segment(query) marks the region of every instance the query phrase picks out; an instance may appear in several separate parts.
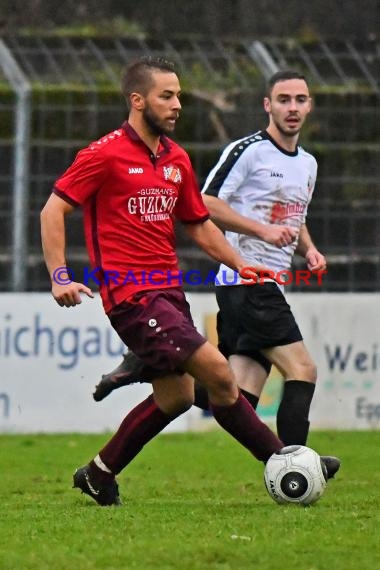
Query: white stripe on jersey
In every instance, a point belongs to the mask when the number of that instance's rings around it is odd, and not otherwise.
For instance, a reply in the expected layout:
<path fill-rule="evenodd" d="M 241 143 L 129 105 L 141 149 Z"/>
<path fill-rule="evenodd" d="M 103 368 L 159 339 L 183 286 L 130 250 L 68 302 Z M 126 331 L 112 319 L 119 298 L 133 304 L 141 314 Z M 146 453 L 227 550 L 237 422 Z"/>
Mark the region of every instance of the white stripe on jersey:
<path fill-rule="evenodd" d="M 317 163 L 314 157 L 299 147 L 292 153 L 279 148 L 265 131 L 258 132 L 229 144 L 223 152 L 218 162 L 207 177 L 202 193 L 210 194 L 224 200 L 235 210 L 242 215 L 265 224 L 274 224 L 287 225 L 299 230 L 305 220 L 315 184 L 317 172 Z M 230 243 L 250 265 L 260 264 L 270 269 L 276 273 L 290 268 L 293 256 L 297 245 L 297 240 L 285 248 L 278 248 L 258 238 L 227 231 L 226 238 Z M 218 275 L 219 284 L 234 284 L 233 271 L 221 264 Z"/>

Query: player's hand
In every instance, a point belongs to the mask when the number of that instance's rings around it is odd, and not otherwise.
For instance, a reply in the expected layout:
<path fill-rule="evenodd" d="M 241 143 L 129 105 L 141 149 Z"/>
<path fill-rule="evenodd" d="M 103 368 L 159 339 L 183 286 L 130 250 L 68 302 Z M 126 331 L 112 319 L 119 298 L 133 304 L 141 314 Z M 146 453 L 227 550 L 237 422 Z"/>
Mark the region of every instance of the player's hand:
<path fill-rule="evenodd" d="M 284 225 L 269 224 L 271 225 L 263 225 L 262 234 L 260 237 L 266 242 L 274 245 L 279 248 L 285 247 L 289 245 L 295 241 L 297 237 L 297 232 L 294 228 Z"/>
<path fill-rule="evenodd" d="M 312 247 L 306 252 L 305 257 L 307 264 L 308 269 L 311 271 L 322 271 L 326 269 L 327 264 L 326 259 L 316 248 Z"/>
<path fill-rule="evenodd" d="M 73 282 L 64 285 L 54 282 L 52 286 L 52 294 L 55 300 L 60 306 L 65 307 L 72 307 L 82 303 L 82 300 L 80 294 L 84 293 L 91 298 L 95 298 L 90 288 L 81 283 Z"/>
<path fill-rule="evenodd" d="M 276 273 L 272 270 L 264 266 L 245 262 L 246 263 L 238 267 L 238 271 L 239 275 L 242 279 L 241 283 L 247 285 L 252 285 L 258 283 L 263 283 L 263 280 L 268 279 L 276 280 Z"/>

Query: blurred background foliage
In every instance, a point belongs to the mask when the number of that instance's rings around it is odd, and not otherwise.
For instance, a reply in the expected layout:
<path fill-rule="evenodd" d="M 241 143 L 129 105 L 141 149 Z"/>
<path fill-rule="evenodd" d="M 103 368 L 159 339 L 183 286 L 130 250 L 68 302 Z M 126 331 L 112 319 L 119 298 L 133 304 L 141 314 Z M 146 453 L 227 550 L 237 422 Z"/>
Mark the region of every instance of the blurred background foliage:
<path fill-rule="evenodd" d="M 258 40 L 278 67 L 294 67 L 308 76 L 314 100 L 314 110 L 302 133 L 301 144 L 316 156 L 319 164 L 318 184 L 309 213 L 310 228 L 320 248 L 329 258 L 329 279 L 324 282 L 325 290 L 378 290 L 380 286 L 380 136 L 380 50 L 379 31 L 380 5 L 378 0 L 366 0 L 365 5 L 354 0 L 309 2 L 299 1 L 229 0 L 193 1 L 180 4 L 170 0 L 137 2 L 109 0 L 60 0 L 0 0 L 0 36 L 31 85 L 30 156 L 28 219 L 28 289 L 37 290 L 49 288 L 40 249 L 39 212 L 57 178 L 73 159 L 78 149 L 120 125 L 126 117 L 126 108 L 118 86 L 122 68 L 131 58 L 148 53 L 160 54 L 176 61 L 183 90 L 181 117 L 174 136 L 188 150 L 201 184 L 228 142 L 265 127 L 267 119 L 262 107 L 266 76 L 264 67 L 252 54 L 252 45 Z M 8 290 L 11 262 L 13 159 L 16 95 L 0 72 L 0 220 L 5 236 L 0 246 L 0 290 Z M 180 231 L 178 246 L 184 268 L 198 266 L 208 272 L 212 264 Z M 71 253 L 74 266 L 86 260 L 79 212 L 72 226 Z"/>

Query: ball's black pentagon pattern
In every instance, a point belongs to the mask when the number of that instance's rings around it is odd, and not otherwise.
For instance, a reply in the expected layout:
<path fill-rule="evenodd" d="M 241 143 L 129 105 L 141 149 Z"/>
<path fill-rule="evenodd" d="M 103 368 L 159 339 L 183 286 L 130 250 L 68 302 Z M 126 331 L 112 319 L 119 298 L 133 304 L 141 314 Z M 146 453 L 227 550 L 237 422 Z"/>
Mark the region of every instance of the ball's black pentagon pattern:
<path fill-rule="evenodd" d="M 308 482 L 306 478 L 302 473 L 295 471 L 286 473 L 282 478 L 280 486 L 282 491 L 284 495 L 290 498 L 298 498 L 302 496 L 307 492 L 308 486 Z"/>

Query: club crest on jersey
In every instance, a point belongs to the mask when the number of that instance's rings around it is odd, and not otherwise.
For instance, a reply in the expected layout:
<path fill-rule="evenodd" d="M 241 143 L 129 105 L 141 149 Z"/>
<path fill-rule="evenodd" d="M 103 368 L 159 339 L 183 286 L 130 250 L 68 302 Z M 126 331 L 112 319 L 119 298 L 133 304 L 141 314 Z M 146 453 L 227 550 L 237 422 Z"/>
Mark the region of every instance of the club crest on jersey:
<path fill-rule="evenodd" d="M 182 181 L 181 173 L 179 168 L 175 166 L 171 166 L 165 167 L 164 165 L 163 170 L 165 180 L 168 180 L 175 183 L 178 183 Z"/>

